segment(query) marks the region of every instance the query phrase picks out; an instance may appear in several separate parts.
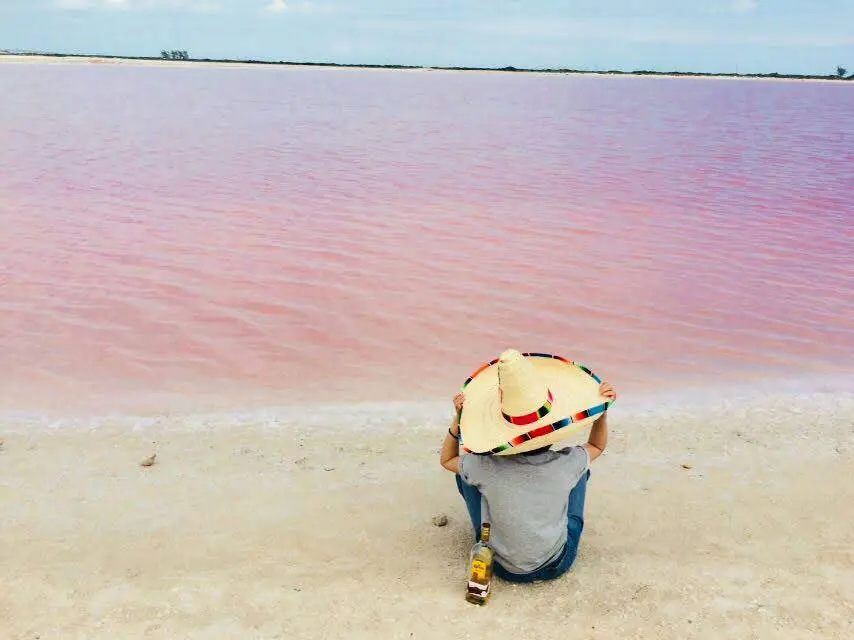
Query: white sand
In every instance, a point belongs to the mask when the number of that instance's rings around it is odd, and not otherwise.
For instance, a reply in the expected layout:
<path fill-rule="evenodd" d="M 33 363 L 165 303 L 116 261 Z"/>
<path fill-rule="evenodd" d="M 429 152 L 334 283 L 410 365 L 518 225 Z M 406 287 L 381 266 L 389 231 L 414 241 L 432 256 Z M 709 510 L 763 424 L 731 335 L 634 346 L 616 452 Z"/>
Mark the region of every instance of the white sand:
<path fill-rule="evenodd" d="M 144 59 L 116 58 L 103 58 L 95 56 L 79 56 L 69 57 L 34 55 L 10 55 L 0 54 L 0 63 L 21 64 L 32 63 L 66 65 L 70 64 L 105 65 L 125 65 L 150 67 L 154 66 L 173 67 L 186 67 L 205 66 L 249 68 L 274 68 L 281 65 L 270 65 L 260 64 L 256 65 L 237 62 L 209 62 L 199 61 Z"/>
<path fill-rule="evenodd" d="M 167 418 L 135 428 L 107 423 L 92 431 L 68 426 L 54 430 L 6 420 L 0 457 L 0 638 L 485 638 L 822 638 L 854 638 L 854 396 L 821 396 L 810 399 L 766 398 L 761 407 L 745 410 L 737 405 L 680 411 L 630 412 L 627 403 L 614 409 L 611 447 L 595 466 L 588 492 L 587 526 L 576 566 L 559 581 L 526 586 L 497 583 L 492 601 L 483 609 L 467 604 L 463 599 L 465 560 L 472 538 L 464 507 L 453 486 L 453 476 L 439 468 L 437 454 L 445 425 L 437 419 L 354 416 L 355 425 L 296 427 L 269 419 L 228 423 Z M 441 511 L 450 515 L 448 527 L 434 528 L 430 518 Z M 144 470 L 138 462 L 157 451 L 157 464 Z"/>

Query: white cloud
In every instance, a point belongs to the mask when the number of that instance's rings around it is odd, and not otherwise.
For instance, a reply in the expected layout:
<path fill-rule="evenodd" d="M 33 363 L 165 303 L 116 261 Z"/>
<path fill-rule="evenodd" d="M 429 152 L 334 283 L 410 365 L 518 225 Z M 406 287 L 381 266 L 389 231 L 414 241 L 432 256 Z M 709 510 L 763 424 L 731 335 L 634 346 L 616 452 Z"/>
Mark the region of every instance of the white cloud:
<path fill-rule="evenodd" d="M 108 8 L 120 9 L 125 8 L 129 8 L 129 4 L 128 0 L 55 0 L 54 5 L 61 9 L 75 9 Z"/>
<path fill-rule="evenodd" d="M 287 11 L 289 10 L 288 3 L 284 0 L 272 0 L 265 8 L 266 11 L 274 13 L 279 13 Z"/>
<path fill-rule="evenodd" d="M 304 14 L 333 13 L 336 9 L 335 5 L 295 0 L 271 0 L 264 8 L 265 12 L 276 13 L 299 13 Z"/>
<path fill-rule="evenodd" d="M 135 10 L 144 11 L 173 9 L 206 12 L 214 12 L 224 9 L 221 0 L 53 0 L 53 5 L 57 8 L 65 10 Z"/>
<path fill-rule="evenodd" d="M 732 0 L 729 6 L 730 11 L 738 13 L 748 13 L 757 9 L 758 5 L 758 0 Z"/>
<path fill-rule="evenodd" d="M 96 10 L 113 11 L 164 11 L 168 10 L 202 12 L 218 12 L 228 10 L 236 11 L 242 4 L 234 0 L 47 0 L 53 7 L 61 10 L 92 11 Z M 333 4 L 311 0 L 266 0 L 262 6 L 265 12 L 277 14 L 281 13 L 298 14 L 327 14 L 336 12 L 339 8 Z"/>

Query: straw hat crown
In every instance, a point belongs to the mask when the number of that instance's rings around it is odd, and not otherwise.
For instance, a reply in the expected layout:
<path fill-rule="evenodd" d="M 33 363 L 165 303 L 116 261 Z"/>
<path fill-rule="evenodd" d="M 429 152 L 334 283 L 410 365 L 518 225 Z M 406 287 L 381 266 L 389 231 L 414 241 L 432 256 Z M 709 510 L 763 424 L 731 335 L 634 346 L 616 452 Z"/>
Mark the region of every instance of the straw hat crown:
<path fill-rule="evenodd" d="M 519 416 L 535 412 L 546 403 L 549 392 L 548 387 L 539 374 L 532 362 L 524 357 L 518 350 L 508 349 L 501 355 L 497 364 L 499 387 L 501 391 L 501 410 L 504 415 Z"/>

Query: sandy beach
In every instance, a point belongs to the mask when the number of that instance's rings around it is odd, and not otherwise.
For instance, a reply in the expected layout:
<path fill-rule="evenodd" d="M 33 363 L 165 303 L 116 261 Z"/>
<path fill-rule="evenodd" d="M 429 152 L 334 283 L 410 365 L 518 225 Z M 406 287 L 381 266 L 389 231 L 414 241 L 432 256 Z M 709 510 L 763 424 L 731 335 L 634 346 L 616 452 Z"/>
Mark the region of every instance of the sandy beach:
<path fill-rule="evenodd" d="M 280 66 L 263 64 L 252 65 L 240 62 L 216 62 L 172 60 L 118 58 L 103 58 L 95 56 L 79 56 L 69 57 L 34 55 L 8 55 L 0 54 L 0 63 L 21 64 L 33 63 L 42 64 L 69 64 L 120 65 L 168 67 L 187 67 L 200 66 L 242 68 L 251 67 L 266 68 Z"/>
<path fill-rule="evenodd" d="M 500 582 L 485 609 L 466 604 L 463 597 L 464 566 L 472 535 L 451 475 L 439 468 L 437 454 L 444 427 L 440 410 L 409 419 L 363 410 L 346 426 L 321 418 L 311 425 L 273 415 L 218 423 L 212 418 L 165 417 L 122 423 L 117 419 L 52 426 L 4 420 L 0 458 L 0 546 L 0 638 L 470 638 L 488 636 L 526 638 L 721 638 L 850 638 L 854 632 L 854 538 L 849 511 L 854 501 L 854 397 L 827 394 L 801 398 L 769 396 L 748 406 L 732 400 L 712 406 L 648 410 L 619 405 L 614 408 L 611 446 L 594 468 L 588 496 L 586 529 L 576 566 L 559 581 L 520 587 Z M 430 518 L 444 512 L 449 525 L 435 528 Z M 156 452 L 156 464 L 145 469 L 139 462 Z"/>

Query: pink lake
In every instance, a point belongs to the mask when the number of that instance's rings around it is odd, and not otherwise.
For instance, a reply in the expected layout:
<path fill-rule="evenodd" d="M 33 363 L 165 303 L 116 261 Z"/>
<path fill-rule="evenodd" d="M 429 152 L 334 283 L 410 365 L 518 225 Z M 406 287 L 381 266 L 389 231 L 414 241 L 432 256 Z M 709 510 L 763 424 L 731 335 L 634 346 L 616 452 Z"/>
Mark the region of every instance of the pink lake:
<path fill-rule="evenodd" d="M 628 395 L 797 378 L 807 388 L 853 373 L 854 339 L 854 84 L 279 68 L 172 68 L 119 65 L 0 64 L 0 410 L 115 411 L 148 408 L 234 409 L 265 405 L 449 398 L 472 370 L 507 347 L 553 352 L 584 362 Z"/>

